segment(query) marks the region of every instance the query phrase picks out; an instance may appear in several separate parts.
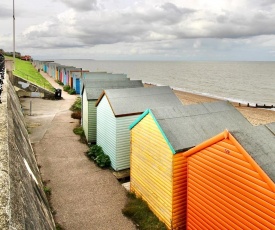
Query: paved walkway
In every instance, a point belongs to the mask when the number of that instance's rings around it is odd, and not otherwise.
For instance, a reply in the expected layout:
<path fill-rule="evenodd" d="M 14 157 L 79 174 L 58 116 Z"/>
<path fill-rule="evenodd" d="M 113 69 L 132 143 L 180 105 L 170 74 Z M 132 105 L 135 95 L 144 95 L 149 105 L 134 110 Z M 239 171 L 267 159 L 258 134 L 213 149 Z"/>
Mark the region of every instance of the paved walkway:
<path fill-rule="evenodd" d="M 124 189 L 112 174 L 110 170 L 103 170 L 94 165 L 94 163 L 88 160 L 84 153 L 88 149 L 86 145 L 79 142 L 79 137 L 73 133 L 73 128 L 77 126 L 78 120 L 70 118 L 71 112 L 69 109 L 75 100 L 76 96 L 69 95 L 65 92 L 61 92 L 64 100 L 50 100 L 23 98 L 22 103 L 25 114 L 27 114 L 26 121 L 29 128 L 31 141 L 39 164 L 43 180 L 48 181 L 48 185 L 52 191 L 51 201 L 56 214 L 56 221 L 60 224 L 67 230 L 91 230 L 102 229 L 107 230 L 136 229 L 131 221 L 124 217 L 121 211 L 126 201 L 126 194 Z M 61 87 L 51 78 L 44 74 L 45 78 L 47 78 L 56 89 Z M 32 105 L 31 117 L 30 112 L 30 100 Z"/>

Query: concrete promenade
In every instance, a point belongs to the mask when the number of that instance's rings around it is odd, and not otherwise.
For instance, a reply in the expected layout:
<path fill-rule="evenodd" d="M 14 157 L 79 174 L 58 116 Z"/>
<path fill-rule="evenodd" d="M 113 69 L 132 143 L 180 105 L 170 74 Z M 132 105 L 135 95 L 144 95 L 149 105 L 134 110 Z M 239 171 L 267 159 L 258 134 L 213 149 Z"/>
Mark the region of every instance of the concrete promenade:
<path fill-rule="evenodd" d="M 65 92 L 61 92 L 64 100 L 45 100 L 37 98 L 23 98 L 21 99 L 27 125 L 30 132 L 30 137 L 40 168 L 43 180 L 47 182 L 47 186 L 52 189 L 51 203 L 56 213 L 55 218 L 58 223 L 67 230 L 74 230 L 79 229 L 83 230 L 110 229 L 116 230 L 127 229 L 136 229 L 133 223 L 124 216 L 121 211 L 127 199 L 125 190 L 112 174 L 110 170 L 103 170 L 99 168 L 85 156 L 84 152 L 89 148 L 86 145 L 79 142 L 79 137 L 73 133 L 73 128 L 77 126 L 79 120 L 71 119 L 71 114 L 70 107 L 76 99 L 76 95 L 69 95 Z M 55 88 L 61 88 L 55 81 L 46 74 L 42 73 Z M 32 105 L 32 111 L 30 111 L 30 100 Z"/>

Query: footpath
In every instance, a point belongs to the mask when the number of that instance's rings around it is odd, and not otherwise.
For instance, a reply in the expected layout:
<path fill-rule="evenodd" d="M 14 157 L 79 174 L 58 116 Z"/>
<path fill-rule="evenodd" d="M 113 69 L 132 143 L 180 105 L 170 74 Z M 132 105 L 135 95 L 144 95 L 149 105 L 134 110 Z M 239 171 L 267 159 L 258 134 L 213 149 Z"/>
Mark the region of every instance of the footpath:
<path fill-rule="evenodd" d="M 103 170 L 99 168 L 84 155 L 88 149 L 87 145 L 79 142 L 79 137 L 73 133 L 73 129 L 77 126 L 79 121 L 71 118 L 71 112 L 69 109 L 77 97 L 76 95 L 70 95 L 62 91 L 63 100 L 46 100 L 38 98 L 22 98 L 21 101 L 32 144 L 43 179 L 51 190 L 51 203 L 54 209 L 56 222 L 67 230 L 119 230 L 123 229 L 127 230 L 136 229 L 134 224 L 122 214 L 121 210 L 124 206 L 127 199 L 125 190 L 113 175 L 110 170 Z M 42 75 L 56 88 L 61 88 L 56 82 L 46 74 L 42 72 Z"/>

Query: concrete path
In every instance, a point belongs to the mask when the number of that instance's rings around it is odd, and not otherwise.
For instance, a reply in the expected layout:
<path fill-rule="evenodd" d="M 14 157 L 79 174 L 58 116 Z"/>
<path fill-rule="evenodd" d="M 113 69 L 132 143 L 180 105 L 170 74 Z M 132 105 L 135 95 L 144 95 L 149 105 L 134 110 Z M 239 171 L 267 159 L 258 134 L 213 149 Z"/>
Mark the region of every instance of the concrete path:
<path fill-rule="evenodd" d="M 69 95 L 65 92 L 61 92 L 64 100 L 49 100 L 25 98 L 21 99 L 24 112 L 26 114 L 26 121 L 29 128 L 31 141 L 39 164 L 43 180 L 48 181 L 48 185 L 52 191 L 51 202 L 56 213 L 55 218 L 58 223 L 67 230 L 92 230 L 100 229 L 107 230 L 136 229 L 133 223 L 124 216 L 121 211 L 127 199 L 125 190 L 112 174 L 110 170 L 103 170 L 99 168 L 85 156 L 84 152 L 89 148 L 86 145 L 79 142 L 79 137 L 73 133 L 73 128 L 77 126 L 78 120 L 70 118 L 71 112 L 69 109 L 75 100 L 76 96 Z M 51 83 L 56 88 L 61 88 L 53 79 L 42 73 Z M 30 100 L 32 105 L 31 117 L 30 114 Z"/>

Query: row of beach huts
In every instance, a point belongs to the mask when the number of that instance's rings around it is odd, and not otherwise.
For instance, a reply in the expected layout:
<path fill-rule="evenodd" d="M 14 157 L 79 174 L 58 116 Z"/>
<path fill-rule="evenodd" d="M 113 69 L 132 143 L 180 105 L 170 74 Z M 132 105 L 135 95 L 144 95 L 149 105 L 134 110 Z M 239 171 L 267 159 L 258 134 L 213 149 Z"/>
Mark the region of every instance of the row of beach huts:
<path fill-rule="evenodd" d="M 165 223 L 168 229 L 275 229 L 275 123 L 253 127 L 236 108 L 228 102 L 222 101 L 189 105 L 183 105 L 169 86 L 144 87 L 142 81 L 129 79 L 125 74 L 102 73 L 82 71 L 72 67 L 65 67 L 52 62 L 34 62 L 35 66 L 41 69 L 57 80 L 61 81 L 65 84 L 72 84 L 72 88 L 80 86 L 78 92 L 82 99 L 82 124 L 88 143 L 95 143 L 101 146 L 106 154 L 110 157 L 112 168 L 116 171 L 130 168 L 130 190 L 146 201 L 151 209 L 161 221 Z"/>

